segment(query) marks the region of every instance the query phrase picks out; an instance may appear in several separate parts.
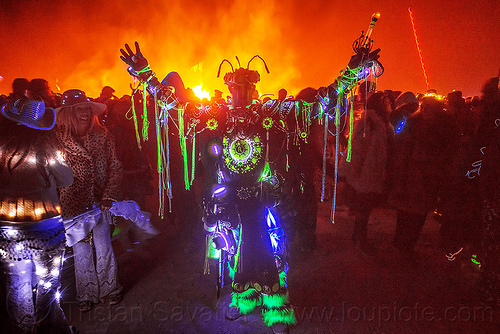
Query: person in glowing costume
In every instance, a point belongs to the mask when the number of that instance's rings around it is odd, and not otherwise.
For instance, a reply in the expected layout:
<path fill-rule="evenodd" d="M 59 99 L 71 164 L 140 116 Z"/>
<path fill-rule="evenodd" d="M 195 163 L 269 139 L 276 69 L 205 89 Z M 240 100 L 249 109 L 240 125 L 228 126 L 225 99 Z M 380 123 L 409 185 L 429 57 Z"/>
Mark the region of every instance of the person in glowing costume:
<path fill-rule="evenodd" d="M 263 104 L 253 101 L 255 86 L 260 80 L 259 72 L 249 69 L 251 61 L 260 56 L 254 56 L 245 68 L 241 67 L 235 70 L 230 62 L 224 59 L 219 67 L 219 75 L 222 65 L 227 62 L 233 71 L 225 74 L 224 81 L 232 95 L 229 104 L 193 105 L 183 99 L 183 83 L 174 71 L 160 83 L 144 58 L 137 43 L 135 53 L 126 43 L 121 59 L 130 66 L 128 70 L 131 75 L 138 79 L 155 99 L 156 107 L 157 136 L 159 147 L 159 172 L 166 174 L 160 187 L 165 186 L 169 193 L 168 145 L 165 152 L 163 141 L 168 130 L 169 117 L 177 117 L 182 152 L 184 156 L 186 189 L 191 186 L 194 178 L 195 162 L 199 151 L 205 172 L 205 185 L 202 197 L 202 219 L 207 234 L 207 258 L 219 258 L 219 289 L 224 280 L 222 275 L 227 271 L 232 280 L 232 306 L 238 310 L 235 316 L 228 315 L 228 319 L 233 320 L 261 306 L 264 323 L 276 332 L 286 331 L 288 326 L 297 322 L 289 302 L 286 274 L 288 269 L 287 252 L 284 233 L 277 218 L 282 215 L 280 204 L 287 189 L 288 155 L 291 150 L 297 150 L 308 141 L 312 120 L 324 122 L 338 110 L 348 92 L 372 73 L 382 68 L 378 61 L 380 48 L 370 53 L 372 40 L 362 35 L 355 54 L 343 74 L 327 87 L 320 88 L 314 102 L 310 103 L 300 100 L 271 100 Z M 188 154 L 188 143 L 192 144 L 192 154 Z M 194 158 L 189 169 L 188 155 Z"/>
<path fill-rule="evenodd" d="M 55 124 L 55 110 L 45 106 L 44 102 L 21 97 L 2 107 L 2 135 L 0 139 L 0 256 L 4 269 L 7 291 L 7 309 L 18 330 L 24 333 L 72 333 L 59 303 L 60 294 L 59 290 L 66 240 L 60 205 L 56 188 L 71 185 L 73 181 L 72 170 L 64 159 L 54 134 L 50 131 Z M 3 331 L 11 332 L 16 330 L 3 323 Z"/>

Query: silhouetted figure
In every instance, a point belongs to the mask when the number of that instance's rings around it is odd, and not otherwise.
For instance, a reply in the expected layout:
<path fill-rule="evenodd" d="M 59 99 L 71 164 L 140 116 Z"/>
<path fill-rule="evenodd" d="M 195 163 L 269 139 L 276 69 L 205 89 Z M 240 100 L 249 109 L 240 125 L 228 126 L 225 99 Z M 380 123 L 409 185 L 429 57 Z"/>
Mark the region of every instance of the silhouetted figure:
<path fill-rule="evenodd" d="M 498 306 L 500 302 L 500 221 L 499 217 L 500 211 L 500 174 L 499 170 L 500 162 L 500 132 L 498 122 L 500 118 L 500 100 L 499 77 L 488 79 L 488 81 L 483 85 L 482 92 L 481 106 L 483 116 L 481 128 L 483 132 L 481 138 L 481 140 L 484 145 L 481 151 L 483 153 L 482 160 L 481 169 L 479 177 L 480 185 L 480 197 L 483 201 L 482 214 L 483 219 L 481 231 L 481 244 L 479 258 L 481 265 L 481 295 L 485 302 L 494 306 Z"/>
<path fill-rule="evenodd" d="M 421 101 L 420 109 L 408 118 L 402 131 L 396 135 L 395 140 L 394 167 L 390 178 L 392 186 L 389 203 L 397 209 L 397 223 L 394 241 L 394 245 L 400 252 L 403 262 L 415 262 L 415 247 L 423 227 L 428 213 L 434 211 L 438 204 L 438 198 L 442 193 L 450 162 L 456 143 L 455 127 L 451 123 L 450 116 L 445 114 L 442 102 L 433 97 L 426 97 Z"/>
<path fill-rule="evenodd" d="M 352 149 L 351 162 L 346 161 L 346 151 L 339 167 L 339 176 L 343 177 L 348 187 L 349 196 L 348 205 L 355 218 L 352 240 L 365 254 L 373 255 L 375 251 L 374 247 L 367 241 L 367 228 L 370 215 L 375 206 L 382 205 L 387 193 L 387 188 L 389 161 L 393 148 L 394 130 L 390 122 L 390 117 L 392 110 L 392 100 L 387 93 L 378 92 L 373 94 L 368 98 L 365 111 L 361 114 L 361 118 L 355 122 L 352 134 Z"/>
<path fill-rule="evenodd" d="M 27 92 L 29 85 L 29 80 L 25 78 L 17 78 L 13 80 L 12 87 L 12 92 L 9 97 L 10 101 L 13 101 L 22 97 L 26 97 L 27 96 Z"/>
<path fill-rule="evenodd" d="M 32 99 L 44 101 L 45 105 L 54 108 L 58 107 L 55 95 L 50 89 L 48 81 L 40 78 L 35 78 L 37 79 L 32 79 L 29 83 L 27 95 Z"/>

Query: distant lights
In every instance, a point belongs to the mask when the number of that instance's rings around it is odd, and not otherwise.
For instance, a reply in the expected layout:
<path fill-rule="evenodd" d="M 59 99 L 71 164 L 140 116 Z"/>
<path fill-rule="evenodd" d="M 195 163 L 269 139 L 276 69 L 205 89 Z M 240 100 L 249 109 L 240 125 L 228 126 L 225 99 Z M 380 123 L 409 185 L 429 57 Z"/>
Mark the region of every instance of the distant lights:
<path fill-rule="evenodd" d="M 424 94 L 424 98 L 426 97 L 430 97 L 440 100 L 444 100 L 445 98 L 446 97 L 435 93 L 429 92 Z"/>

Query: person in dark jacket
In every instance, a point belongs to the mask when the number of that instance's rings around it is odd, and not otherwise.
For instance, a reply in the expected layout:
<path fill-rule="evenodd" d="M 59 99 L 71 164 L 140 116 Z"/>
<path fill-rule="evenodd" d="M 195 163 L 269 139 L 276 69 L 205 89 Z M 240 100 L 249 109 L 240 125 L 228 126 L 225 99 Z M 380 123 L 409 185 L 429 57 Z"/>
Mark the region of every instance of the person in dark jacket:
<path fill-rule="evenodd" d="M 394 245 L 399 251 L 404 262 L 415 262 L 415 256 L 414 249 L 426 220 L 427 214 L 435 210 L 445 181 L 448 174 L 449 164 L 456 140 L 456 132 L 449 115 L 445 114 L 443 102 L 434 96 L 423 97 L 419 110 L 409 117 L 404 128 L 395 138 L 394 164 L 391 173 L 392 188 L 390 192 L 389 202 L 397 211 L 397 223 L 394 241 Z"/>

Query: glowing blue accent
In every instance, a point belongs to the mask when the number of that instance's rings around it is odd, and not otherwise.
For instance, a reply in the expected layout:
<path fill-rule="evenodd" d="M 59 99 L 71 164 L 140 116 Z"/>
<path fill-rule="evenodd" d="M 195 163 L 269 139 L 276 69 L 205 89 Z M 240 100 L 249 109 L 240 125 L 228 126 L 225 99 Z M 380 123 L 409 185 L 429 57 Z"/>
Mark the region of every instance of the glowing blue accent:
<path fill-rule="evenodd" d="M 215 247 L 220 249 L 228 251 L 229 249 L 229 242 L 225 234 L 220 232 L 216 232 L 214 238 L 214 239 L 223 240 L 224 245 L 218 245 L 221 247 Z"/>
<path fill-rule="evenodd" d="M 274 216 L 269 208 L 267 208 L 268 213 L 267 215 L 267 219 L 266 219 L 268 227 L 268 232 L 270 237 L 271 243 L 273 249 L 273 253 L 278 253 L 280 249 L 279 248 L 279 244 L 284 234 L 283 230 L 279 227 L 276 220 Z"/>
<path fill-rule="evenodd" d="M 267 209 L 268 213 L 267 218 L 267 223 L 269 228 L 276 228 L 277 226 L 276 220 L 273 215 L 270 209 L 268 207 Z"/>
<path fill-rule="evenodd" d="M 219 185 L 214 189 L 212 194 L 212 198 L 221 197 L 225 195 L 226 191 L 226 187 L 223 185 Z"/>
<path fill-rule="evenodd" d="M 215 144 L 214 143 L 211 147 L 211 151 L 215 156 L 219 156 L 221 152 L 219 145 Z"/>
<path fill-rule="evenodd" d="M 395 134 L 397 134 L 402 131 L 403 128 L 406 122 L 406 117 L 403 117 L 403 119 L 395 129 Z"/>
<path fill-rule="evenodd" d="M 218 179 L 218 183 L 221 183 L 226 182 L 226 177 L 225 177 L 223 172 L 219 169 L 218 169 L 217 173 Z"/>
<path fill-rule="evenodd" d="M 365 68 L 364 70 L 359 73 L 358 78 L 361 79 L 365 78 L 366 77 L 370 74 L 370 72 L 369 68 Z"/>

